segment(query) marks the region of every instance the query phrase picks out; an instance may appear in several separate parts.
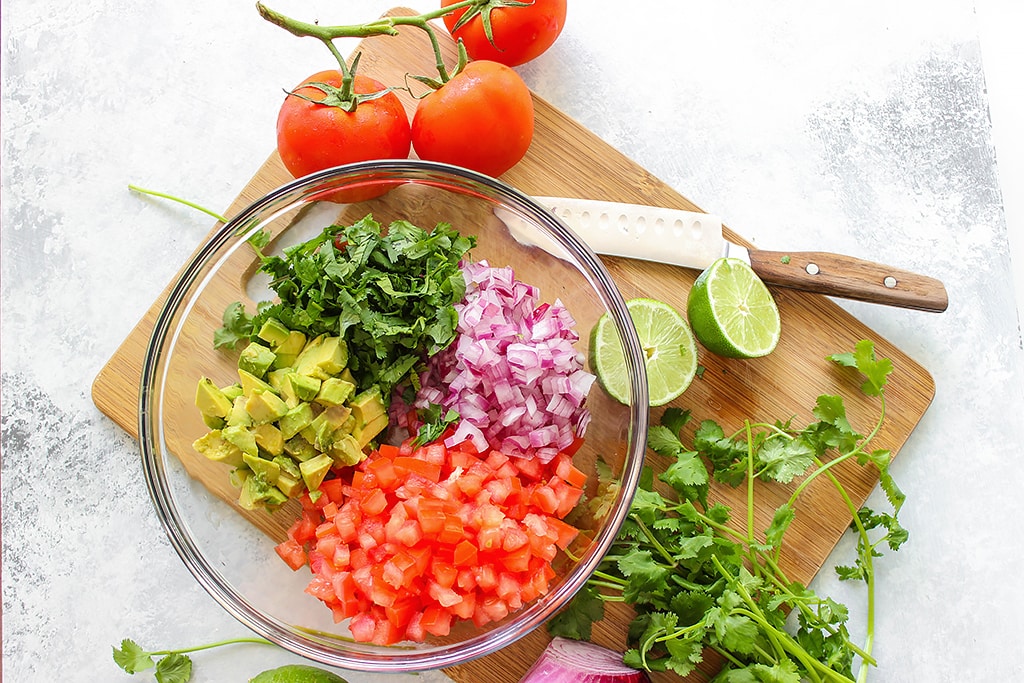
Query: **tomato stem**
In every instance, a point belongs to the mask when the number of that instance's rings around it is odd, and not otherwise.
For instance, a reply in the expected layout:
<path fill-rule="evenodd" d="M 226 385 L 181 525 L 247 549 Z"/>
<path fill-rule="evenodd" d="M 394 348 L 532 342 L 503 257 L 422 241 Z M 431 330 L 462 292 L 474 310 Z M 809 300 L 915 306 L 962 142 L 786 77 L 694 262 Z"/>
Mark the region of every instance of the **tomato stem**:
<path fill-rule="evenodd" d="M 325 26 L 294 19 L 269 8 L 261 2 L 257 2 L 257 10 L 264 19 L 282 28 L 299 37 L 314 37 L 325 43 L 341 64 L 343 76 L 347 78 L 350 86 L 351 77 L 342 56 L 333 43 L 335 39 L 351 37 L 362 38 L 380 35 L 398 35 L 397 26 L 413 26 L 427 33 L 436 59 L 436 64 L 441 83 L 447 83 L 454 74 L 450 74 L 445 66 L 436 32 L 429 22 L 464 8 L 484 6 L 489 0 L 463 0 L 441 8 L 416 15 L 392 16 L 361 24 Z M 464 65 L 460 40 L 460 58 L 455 73 L 459 72 Z"/>

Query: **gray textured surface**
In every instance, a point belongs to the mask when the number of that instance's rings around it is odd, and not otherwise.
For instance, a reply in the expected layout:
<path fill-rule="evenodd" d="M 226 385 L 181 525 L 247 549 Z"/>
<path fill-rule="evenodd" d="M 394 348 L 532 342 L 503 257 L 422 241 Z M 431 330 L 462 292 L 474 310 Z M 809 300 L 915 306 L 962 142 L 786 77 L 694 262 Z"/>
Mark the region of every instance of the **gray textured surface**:
<path fill-rule="evenodd" d="M 610 0 L 573 2 L 570 23 L 556 47 L 520 71 L 536 91 L 761 247 L 843 251 L 940 276 L 950 289 L 950 311 L 938 316 L 856 304 L 843 304 L 931 371 L 937 382 L 937 398 L 893 467 L 908 499 L 902 516 L 912 538 L 896 557 L 881 562 L 876 652 L 885 682 L 1024 680 L 1010 625 L 1018 622 L 1024 599 L 1011 583 L 1024 551 L 1014 539 L 1024 513 L 1014 431 L 1022 406 L 1021 345 L 1000 176 L 990 128 L 985 73 L 974 2 L 955 0 L 831 4 L 785 0 L 763 7 L 748 3 L 643 2 L 644 14 L 624 17 Z M 115 0 L 39 3 L 16 0 L 2 5 L 2 354 L 3 670 L 9 681 L 130 681 L 111 664 L 110 646 L 128 636 L 151 648 L 193 644 L 246 633 L 196 585 L 166 541 L 141 481 L 136 445 L 93 407 L 88 390 L 95 375 L 211 225 L 204 215 L 128 194 L 129 181 L 172 192 L 218 209 L 227 206 L 270 151 L 281 89 L 331 62 L 322 46 L 293 38 L 259 20 L 250 3 L 139 4 Z M 246 646 L 197 656 L 196 681 L 244 680 L 259 670 L 295 659 L 274 649 Z M 343 4 L 292 0 L 271 5 L 296 16 L 348 23 L 375 16 L 394 3 L 363 1 Z M 857 595 L 823 575 L 819 584 L 856 604 Z M 833 557 L 845 562 L 852 547 L 844 540 Z M 443 680 L 436 671 L 415 680 Z M 353 682 L 385 679 L 352 675 Z"/>

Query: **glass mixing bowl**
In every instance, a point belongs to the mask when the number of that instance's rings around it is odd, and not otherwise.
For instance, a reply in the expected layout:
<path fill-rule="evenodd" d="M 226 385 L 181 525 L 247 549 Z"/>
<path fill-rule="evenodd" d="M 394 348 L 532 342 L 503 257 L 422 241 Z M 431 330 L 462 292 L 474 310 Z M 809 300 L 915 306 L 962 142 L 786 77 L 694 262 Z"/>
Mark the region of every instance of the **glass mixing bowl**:
<path fill-rule="evenodd" d="M 155 324 L 142 368 L 139 426 L 141 452 L 147 486 L 170 541 L 190 571 L 215 600 L 253 631 L 293 652 L 328 665 L 373 672 L 417 671 L 460 664 L 507 646 L 539 626 L 566 604 L 596 568 L 626 517 L 643 465 L 648 421 L 648 399 L 643 354 L 623 300 L 607 270 L 591 250 L 553 214 L 526 195 L 498 180 L 456 167 L 414 160 L 363 162 L 335 168 L 288 183 L 256 201 L 216 232 L 194 255 L 175 282 Z M 228 305 L 239 300 L 253 313 L 256 303 L 274 297 L 257 269 L 258 259 L 248 239 L 260 230 L 270 234 L 269 254 L 306 240 L 335 222 L 351 223 L 369 213 L 383 225 L 397 218 L 428 228 L 445 221 L 462 233 L 477 236 L 472 261 L 487 260 L 491 266 L 512 266 L 518 280 L 537 286 L 544 302 L 562 301 L 577 323 L 579 351 L 586 356 L 590 331 L 604 313 L 610 315 L 623 343 L 632 400 L 627 406 L 610 399 L 595 381 L 586 400 L 592 418 L 584 442 L 572 461 L 588 478 L 581 505 L 597 496 L 599 458 L 610 467 L 613 496 L 596 514 L 583 515 L 581 540 L 553 560 L 556 575 L 545 594 L 499 621 L 478 628 L 471 620 L 457 624 L 448 637 L 382 647 L 353 641 L 345 622 L 335 623 L 330 610 L 303 590 L 311 579 L 309 570 L 292 571 L 273 550 L 300 512 L 295 500 L 272 513 L 240 508 L 228 467 L 197 454 L 191 443 L 208 431 L 194 403 L 200 376 L 226 382 L 236 375 L 238 352 L 213 349 L 213 336 Z"/>

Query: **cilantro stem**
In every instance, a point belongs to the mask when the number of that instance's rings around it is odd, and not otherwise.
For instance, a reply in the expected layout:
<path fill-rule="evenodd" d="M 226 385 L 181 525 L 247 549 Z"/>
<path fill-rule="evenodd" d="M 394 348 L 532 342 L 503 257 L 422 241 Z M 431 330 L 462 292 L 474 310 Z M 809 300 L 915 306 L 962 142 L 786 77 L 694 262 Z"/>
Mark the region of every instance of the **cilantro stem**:
<path fill-rule="evenodd" d="M 644 522 L 636 514 L 631 514 L 631 516 L 641 529 L 650 543 L 668 563 L 672 567 L 676 567 L 676 560 L 664 547 L 657 539 Z"/>
<path fill-rule="evenodd" d="M 200 205 L 176 196 L 153 190 L 146 189 L 129 183 L 128 188 L 133 191 L 144 194 L 171 200 L 202 212 L 212 217 L 222 223 L 227 223 L 228 219 L 221 215 L 207 208 Z"/>
<path fill-rule="evenodd" d="M 250 643 L 269 645 L 274 645 L 271 641 L 262 638 L 250 637 L 242 637 L 238 638 L 227 639 L 202 645 L 179 649 L 159 650 L 147 653 L 153 655 L 164 656 L 174 654 L 183 654 L 201 651 L 226 645 Z"/>

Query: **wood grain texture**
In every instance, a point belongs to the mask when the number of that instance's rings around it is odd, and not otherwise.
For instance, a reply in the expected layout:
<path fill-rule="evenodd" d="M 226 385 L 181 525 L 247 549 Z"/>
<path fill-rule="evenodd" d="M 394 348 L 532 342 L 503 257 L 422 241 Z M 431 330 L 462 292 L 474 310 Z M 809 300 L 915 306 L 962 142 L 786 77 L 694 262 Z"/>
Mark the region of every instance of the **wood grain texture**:
<path fill-rule="evenodd" d="M 878 354 L 891 359 L 895 367 L 887 391 L 889 410 L 886 423 L 874 444 L 898 452 L 929 406 L 935 390 L 931 375 L 911 358 L 828 299 L 796 290 L 773 290 L 783 321 L 782 337 L 776 351 L 764 359 L 731 361 L 700 352 L 704 373 L 674 405 L 690 409 L 698 420 L 712 417 L 728 429 L 740 426 L 744 418 L 773 421 L 793 417 L 796 423 L 810 422 L 817 395 L 824 393 L 845 395 L 851 424 L 865 429 L 877 415 L 877 403 L 856 393 L 857 377 L 825 360 L 828 354 L 850 350 L 860 338 L 874 339 Z M 502 178 L 528 194 L 592 198 L 700 210 L 690 201 L 539 97 L 535 97 L 536 125 L 534 141 L 526 157 Z M 813 482 L 800 505 L 782 556 L 783 568 L 792 579 L 807 582 L 815 575 L 849 524 L 850 516 L 827 481 Z M 137 438 L 139 382 L 146 345 L 170 285 L 119 347 L 95 379 L 91 393 L 97 408 Z M 361 71 L 387 83 L 403 83 L 407 73 L 431 74 L 433 61 L 426 37 L 414 29 L 404 29 L 399 36 L 363 39 Z M 670 266 L 608 257 L 603 260 L 625 297 L 653 296 L 682 310 L 696 272 Z M 446 671 L 459 683 L 516 683 L 549 641 L 542 628 L 502 651 Z M 229 217 L 290 178 L 276 154 L 271 155 L 225 212 Z M 188 456 L 186 443 L 176 453 L 203 483 L 229 501 L 236 494 L 227 482 L 227 470 Z M 629 607 L 618 606 L 595 628 L 593 641 L 614 648 L 624 648 Z M 836 472 L 857 504 L 861 504 L 878 481 L 873 471 L 848 464 Z M 792 486 L 761 486 L 757 522 L 762 529 L 770 522 L 772 511 L 789 497 Z M 280 538 L 287 524 L 277 515 L 246 515 L 274 538 Z M 742 509 L 742 492 L 715 486 L 711 498 Z M 196 370 L 223 361 L 207 348 L 195 348 Z M 240 272 L 216 284 L 237 299 Z M 182 420 L 199 420 L 189 401 L 183 397 L 178 408 Z M 710 660 L 689 681 L 707 680 L 716 663 Z M 666 467 L 660 457 L 650 452 L 647 459 L 657 470 Z M 455 53 L 450 40 L 441 41 L 449 61 Z M 726 228 L 727 239 L 750 246 L 745 240 Z M 209 308 L 210 325 L 218 326 L 220 312 Z M 655 681 L 680 681 L 676 675 L 658 674 Z M 403 101 L 411 113 L 416 102 L 407 96 Z M 410 10 L 396 9 L 391 14 L 412 14 Z M 661 408 L 652 414 L 652 424 L 660 417 Z"/>
<path fill-rule="evenodd" d="M 932 277 L 849 256 L 823 252 L 785 252 L 758 250 L 749 250 L 750 265 L 767 284 L 815 292 L 827 295 L 881 304 L 934 312 L 944 312 L 948 305 L 948 295 L 942 282 Z"/>

